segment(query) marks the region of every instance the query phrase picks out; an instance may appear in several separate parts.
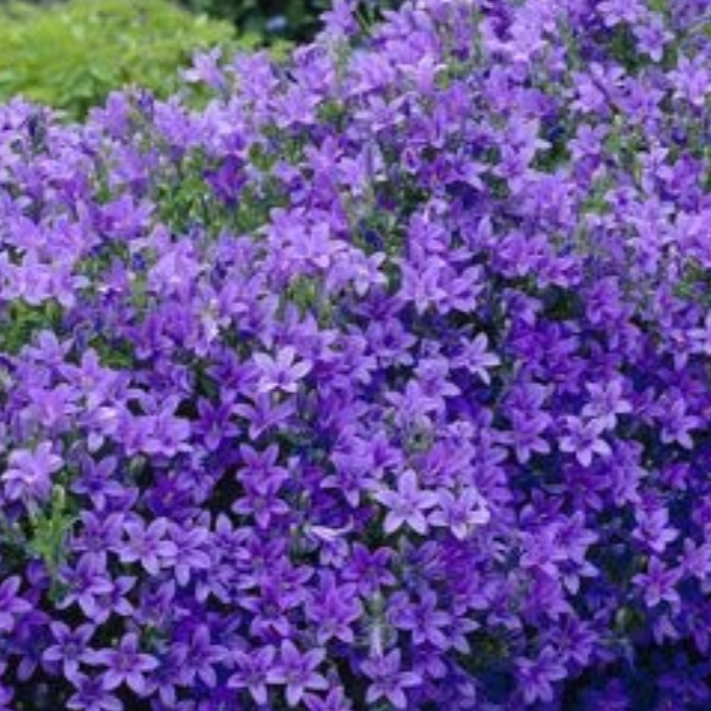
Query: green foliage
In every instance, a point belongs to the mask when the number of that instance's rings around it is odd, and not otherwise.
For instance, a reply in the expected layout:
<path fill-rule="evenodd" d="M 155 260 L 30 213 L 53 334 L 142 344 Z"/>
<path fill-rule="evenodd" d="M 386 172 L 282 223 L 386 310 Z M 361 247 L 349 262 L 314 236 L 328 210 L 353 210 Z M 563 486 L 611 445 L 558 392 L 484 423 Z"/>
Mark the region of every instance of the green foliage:
<path fill-rule="evenodd" d="M 46 509 L 33 515 L 31 521 L 32 531 L 28 544 L 29 550 L 37 556 L 44 562 L 49 574 L 54 578 L 64 559 L 65 546 L 66 540 L 76 519 L 76 515 L 67 499 L 64 488 L 57 485 L 54 489 L 51 505 Z"/>
<path fill-rule="evenodd" d="M 0 313 L 0 349 L 11 354 L 16 354 L 31 341 L 33 336 L 41 330 L 52 330 L 56 332 L 60 327 L 61 321 L 61 307 L 56 301 L 47 301 L 38 306 L 32 306 L 18 299 L 4 306 Z"/>
<path fill-rule="evenodd" d="M 234 41 L 234 30 L 229 24 L 194 15 L 166 0 L 71 0 L 65 3 L 42 7 L 16 3 L 0 7 L 0 101 L 19 94 L 33 100 L 64 110 L 73 118 L 82 118 L 92 106 L 100 104 L 112 90 L 131 84 L 143 86 L 164 97 L 175 89 L 179 80 L 178 68 L 187 63 L 195 50 L 216 45 L 228 45 Z"/>

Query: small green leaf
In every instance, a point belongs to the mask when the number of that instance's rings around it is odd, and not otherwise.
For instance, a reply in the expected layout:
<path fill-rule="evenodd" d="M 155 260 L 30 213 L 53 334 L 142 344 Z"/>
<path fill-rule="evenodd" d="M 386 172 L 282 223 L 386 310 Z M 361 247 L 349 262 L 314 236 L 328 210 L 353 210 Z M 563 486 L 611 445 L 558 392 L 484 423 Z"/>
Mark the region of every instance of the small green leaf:
<path fill-rule="evenodd" d="M 46 509 L 33 512 L 30 517 L 31 525 L 31 532 L 28 542 L 29 549 L 44 562 L 50 577 L 54 580 L 61 565 L 64 561 L 66 553 L 66 541 L 77 518 L 76 514 L 72 511 L 63 486 L 57 484 L 53 489 L 51 502 Z"/>

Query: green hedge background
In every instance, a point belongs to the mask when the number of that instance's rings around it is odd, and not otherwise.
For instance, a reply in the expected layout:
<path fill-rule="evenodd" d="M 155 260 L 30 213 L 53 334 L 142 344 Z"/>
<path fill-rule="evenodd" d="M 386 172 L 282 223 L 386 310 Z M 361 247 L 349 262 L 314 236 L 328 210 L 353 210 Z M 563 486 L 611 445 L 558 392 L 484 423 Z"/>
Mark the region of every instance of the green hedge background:
<path fill-rule="evenodd" d="M 129 85 L 143 86 L 162 97 L 170 95 L 180 83 L 179 68 L 187 66 L 196 50 L 220 46 L 228 53 L 239 48 L 248 49 L 262 45 L 283 53 L 292 43 L 308 41 L 318 31 L 320 15 L 330 6 L 330 0 L 8 0 L 0 0 L 0 103 L 19 95 L 31 100 L 60 109 L 72 120 L 81 120 L 91 107 L 102 104 L 111 91 Z M 365 23 L 372 22 L 378 12 L 397 4 L 397 0 L 362 0 L 359 11 Z"/>

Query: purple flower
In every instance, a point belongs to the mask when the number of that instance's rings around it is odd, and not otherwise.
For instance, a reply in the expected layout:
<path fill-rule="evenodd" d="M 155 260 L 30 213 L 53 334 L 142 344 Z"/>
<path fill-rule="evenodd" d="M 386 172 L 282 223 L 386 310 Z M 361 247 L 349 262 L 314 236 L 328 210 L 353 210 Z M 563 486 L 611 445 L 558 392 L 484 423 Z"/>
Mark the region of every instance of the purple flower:
<path fill-rule="evenodd" d="M 22 500 L 27 502 L 44 501 L 50 497 L 52 485 L 51 475 L 60 470 L 64 464 L 62 458 L 52 453 L 52 445 L 48 442 L 42 442 L 34 451 L 26 450 L 17 450 L 11 453 L 9 459 L 9 468 L 3 473 L 2 478 L 5 483 L 5 491 L 10 500 Z"/>
<path fill-rule="evenodd" d="M 255 354 L 254 361 L 258 369 L 258 376 L 257 391 L 262 394 L 280 391 L 291 394 L 296 393 L 299 382 L 312 370 L 312 364 L 307 361 L 297 361 L 297 353 L 293 346 L 285 346 L 279 350 L 275 358 L 264 354 Z"/>
<path fill-rule="evenodd" d="M 205 625 L 200 625 L 193 633 L 188 643 L 179 646 L 185 653 L 180 655 L 182 660 L 181 671 L 181 682 L 186 686 L 194 685 L 198 680 L 210 688 L 215 688 L 217 684 L 217 674 L 214 667 L 226 657 L 226 650 L 221 646 L 212 643 L 210 628 Z"/>
<path fill-rule="evenodd" d="M 511 415 L 512 431 L 506 434 L 505 438 L 513 447 L 519 463 L 524 464 L 528 463 L 534 454 L 548 454 L 551 450 L 550 444 L 541 436 L 551 423 L 551 417 L 544 413 L 513 412 Z"/>
<path fill-rule="evenodd" d="M 602 14 L 605 24 L 609 27 L 613 27 L 618 24 L 623 23 L 634 24 L 642 14 L 643 8 L 639 0 L 606 0 L 598 5 L 598 11 Z"/>
<path fill-rule="evenodd" d="M 665 403 L 659 405 L 659 418 L 662 424 L 662 428 L 661 439 L 664 444 L 676 443 L 686 449 L 693 449 L 693 441 L 690 434 L 691 430 L 698 428 L 700 421 L 698 417 L 687 414 L 687 407 L 684 401 L 680 399 L 675 399 L 671 404 Z"/>
<path fill-rule="evenodd" d="M 676 89 L 675 96 L 688 102 L 695 107 L 703 107 L 706 97 L 711 90 L 711 73 L 701 57 L 692 59 L 682 56 L 675 71 L 671 72 L 669 76 Z"/>
<path fill-rule="evenodd" d="M 382 548 L 375 550 L 370 550 L 361 543 L 356 543 L 353 547 L 349 560 L 343 572 L 344 579 L 355 582 L 360 594 L 364 596 L 371 596 L 383 586 L 392 586 L 396 584 L 396 579 L 390 568 L 393 557 L 393 551 L 387 548 Z"/>
<path fill-rule="evenodd" d="M 122 702 L 105 687 L 103 677 L 90 677 L 83 675 L 78 675 L 73 681 L 76 691 L 67 701 L 67 707 L 79 711 L 122 711 L 124 707 Z"/>
<path fill-rule="evenodd" d="M 641 23 L 635 23 L 632 28 L 634 34 L 637 40 L 637 45 L 640 51 L 648 55 L 653 61 L 658 62 L 662 60 L 665 48 L 674 37 L 672 33 L 667 30 L 663 17 L 658 14 L 652 14 Z"/>
<path fill-rule="evenodd" d="M 147 526 L 140 520 L 126 522 L 123 527 L 129 539 L 119 547 L 120 560 L 124 563 L 140 562 L 145 571 L 152 575 L 158 575 L 162 567 L 171 564 L 174 560 L 178 550 L 176 543 L 167 539 L 169 523 L 165 518 L 158 518 Z"/>
<path fill-rule="evenodd" d="M 187 651 L 184 646 L 172 645 L 166 652 L 158 657 L 158 667 L 147 676 L 150 696 L 158 698 L 165 708 L 177 708 L 177 689 L 181 681 L 181 675 L 184 668 L 183 664 Z"/>
<path fill-rule="evenodd" d="M 535 659 L 519 658 L 517 665 L 518 679 L 524 700 L 528 705 L 538 701 L 549 703 L 554 699 L 554 684 L 568 676 L 559 656 L 552 647 L 546 645 Z"/>
<path fill-rule="evenodd" d="M 321 20 L 329 33 L 336 36 L 347 36 L 356 31 L 357 25 L 354 15 L 354 9 L 350 0 L 335 0 L 330 10 L 321 14 Z"/>
<path fill-rule="evenodd" d="M 430 644 L 441 650 L 446 650 L 450 644 L 446 630 L 451 623 L 450 615 L 439 609 L 437 595 L 430 591 L 426 591 L 417 603 L 412 603 L 403 597 L 395 598 L 398 602 L 393 602 L 390 618 L 394 626 L 412 634 L 414 644 L 419 645 Z"/>
<path fill-rule="evenodd" d="M 577 461 L 584 467 L 589 467 L 595 455 L 606 457 L 612 454 L 610 446 L 601 436 L 606 429 L 605 423 L 595 419 L 586 422 L 578 418 L 567 417 L 567 434 L 560 438 L 559 444 L 561 451 L 575 454 Z"/>
<path fill-rule="evenodd" d="M 149 455 L 161 454 L 170 457 L 189 450 L 190 446 L 186 441 L 190 436 L 191 431 L 190 422 L 174 415 L 179 404 L 180 398 L 176 396 L 165 401 L 156 413 L 135 419 L 129 429 L 135 428 L 135 434 L 138 440 L 140 450 Z"/>
<path fill-rule="evenodd" d="M 168 558 L 173 564 L 175 578 L 179 585 L 186 586 L 194 574 L 210 569 L 211 559 L 208 547 L 210 539 L 210 532 L 200 525 L 189 529 L 182 526 L 173 526 L 170 533 L 175 549 L 173 554 L 168 551 Z"/>
<path fill-rule="evenodd" d="M 195 55 L 193 59 L 193 66 L 189 69 L 184 71 L 183 75 L 188 82 L 195 83 L 203 83 L 214 89 L 220 89 L 223 87 L 225 80 L 219 65 L 219 61 L 222 53 L 219 47 L 207 52 L 202 52 Z"/>
<path fill-rule="evenodd" d="M 308 616 L 317 626 L 317 642 L 322 645 L 326 644 L 330 639 L 336 639 L 349 644 L 354 642 L 355 636 L 352 626 L 362 613 L 362 609 L 356 594 L 357 587 L 353 584 L 338 585 L 335 577 L 331 574 L 324 573 L 321 589 L 306 603 L 305 610 Z"/>
<path fill-rule="evenodd" d="M 275 403 L 269 394 L 257 394 L 253 401 L 255 405 L 239 404 L 235 406 L 235 413 L 245 418 L 249 422 L 248 431 L 249 437 L 255 441 L 268 432 L 273 430 L 279 426 L 285 424 L 294 413 L 295 407 L 291 400 L 281 403 Z"/>
<path fill-rule="evenodd" d="M 304 653 L 300 652 L 292 642 L 287 640 L 281 646 L 279 660 L 275 666 L 268 674 L 268 681 L 273 684 L 286 685 L 286 698 L 289 705 L 296 706 L 301 702 L 306 692 L 310 690 L 324 690 L 328 688 L 328 681 L 317 670 L 325 658 L 326 654 L 322 649 L 313 649 Z"/>
<path fill-rule="evenodd" d="M 125 683 L 133 691 L 140 696 L 146 694 L 148 689 L 145 674 L 154 670 L 158 667 L 158 660 L 153 656 L 140 652 L 138 635 L 130 633 L 124 636 L 116 649 L 102 649 L 92 654 L 92 663 L 107 667 L 102 676 L 103 683 L 106 690 L 111 691 Z"/>
<path fill-rule="evenodd" d="M 368 659 L 361 664 L 362 672 L 370 679 L 366 696 L 366 702 L 371 705 L 382 699 L 390 703 L 397 709 L 406 709 L 408 705 L 406 693 L 407 689 L 417 687 L 422 683 L 422 679 L 417 673 L 410 671 L 403 671 L 401 667 L 401 650 L 395 649 L 384 656 Z"/>
<path fill-rule="evenodd" d="M 65 677 L 70 680 L 80 678 L 82 674 L 79 674 L 80 664 L 90 662 L 91 654 L 88 645 L 94 633 L 95 629 L 93 625 L 89 624 L 82 625 L 73 630 L 61 622 L 56 622 L 51 625 L 52 634 L 56 643 L 44 650 L 43 659 L 49 662 L 62 664 L 62 670 Z"/>
<path fill-rule="evenodd" d="M 428 520 L 434 526 L 448 528 L 457 539 L 463 540 L 469 536 L 476 527 L 488 523 L 490 519 L 490 514 L 480 494 L 474 488 L 469 488 L 457 495 L 447 490 L 438 491 L 438 508 L 429 515 Z"/>
<path fill-rule="evenodd" d="M 466 368 L 488 386 L 491 381 L 489 371 L 501 364 L 501 359 L 494 353 L 488 352 L 488 337 L 484 334 L 479 334 L 471 341 L 466 342 L 458 354 L 452 362 L 455 367 Z"/>
<path fill-rule="evenodd" d="M 198 403 L 199 420 L 194 427 L 195 434 L 203 438 L 206 447 L 211 451 L 217 450 L 223 441 L 238 434 L 239 430 L 235 424 L 230 421 L 235 411 L 233 402 L 229 399 L 218 404 L 214 404 L 202 398 Z"/>
<path fill-rule="evenodd" d="M 383 490 L 376 493 L 374 498 L 388 508 L 384 523 L 384 531 L 390 535 L 406 525 L 419 534 L 424 535 L 428 529 L 426 512 L 438 504 L 438 498 L 435 493 L 420 490 L 417 475 L 414 470 L 408 469 L 399 477 L 397 491 Z"/>
<path fill-rule="evenodd" d="M 677 539 L 679 535 L 679 531 L 669 525 L 669 513 L 666 508 L 659 506 L 643 507 L 637 514 L 637 524 L 632 532 L 633 538 L 643 543 L 657 554 L 662 554 L 671 542 Z"/>
<path fill-rule="evenodd" d="M 289 505 L 278 496 L 281 485 L 277 480 L 271 479 L 263 483 L 258 490 L 247 489 L 246 496 L 238 498 L 231 508 L 237 514 L 254 517 L 258 525 L 263 529 L 268 529 L 272 523 L 273 519 L 288 514 L 290 510 Z"/>
<path fill-rule="evenodd" d="M 275 667 L 276 650 L 271 646 L 266 646 L 249 653 L 235 650 L 233 656 L 237 669 L 229 679 L 228 684 L 230 688 L 247 689 L 250 693 L 254 702 L 261 706 L 266 705 L 268 697 L 267 685 L 271 682 L 269 678 Z"/>
<path fill-rule="evenodd" d="M 681 570 L 674 568 L 667 568 L 658 557 L 652 556 L 649 561 L 647 572 L 636 575 L 633 579 L 634 583 L 643 590 L 645 604 L 652 609 L 664 601 L 674 606 L 681 601 L 676 586 L 681 577 Z"/>
<path fill-rule="evenodd" d="M 13 711 L 12 704 L 14 697 L 14 693 L 11 689 L 4 687 L 0 684 L 0 711 Z"/>
<path fill-rule="evenodd" d="M 84 554 L 75 567 L 66 566 L 62 569 L 61 574 L 68 587 L 68 591 L 60 603 L 61 609 L 66 608 L 74 603 L 78 604 L 84 614 L 90 621 L 98 623 L 98 619 L 101 615 L 98 604 L 98 597 L 112 592 L 113 586 L 107 575 L 105 568 L 96 557 Z"/>
<path fill-rule="evenodd" d="M 694 576 L 700 580 L 704 580 L 711 576 L 711 543 L 706 543 L 698 545 L 688 538 L 684 542 L 684 549 L 681 567 L 686 575 Z"/>
<path fill-rule="evenodd" d="M 124 486 L 113 477 L 119 461 L 114 457 L 107 457 L 97 462 L 90 457 L 84 457 L 82 461 L 82 473 L 72 483 L 70 488 L 72 492 L 88 496 L 95 507 L 99 510 L 105 509 L 109 500 L 121 498 L 125 492 Z"/>
<path fill-rule="evenodd" d="M 15 616 L 30 612 L 33 606 L 26 600 L 18 595 L 21 584 L 21 578 L 17 576 L 13 576 L 4 580 L 0 585 L 0 632 L 11 632 L 15 625 Z"/>
<path fill-rule="evenodd" d="M 310 694 L 306 695 L 304 699 L 308 711 L 351 711 L 352 707 L 345 696 L 343 689 L 339 687 L 334 687 L 329 692 L 325 698 Z"/>
<path fill-rule="evenodd" d="M 603 385 L 589 384 L 586 387 L 590 396 L 590 402 L 583 407 L 582 415 L 592 420 L 596 420 L 603 424 L 606 429 L 614 429 L 617 425 L 617 416 L 632 413 L 632 404 L 622 397 L 622 383 L 618 380 L 613 380 Z"/>
<path fill-rule="evenodd" d="M 128 594 L 135 586 L 136 582 L 136 578 L 129 576 L 117 576 L 111 582 L 110 589 L 103 592 L 98 595 L 96 601 L 96 610 L 94 619 L 97 624 L 103 624 L 111 615 L 115 614 L 124 617 L 129 617 L 133 615 L 135 611 L 133 604 L 128 600 Z"/>

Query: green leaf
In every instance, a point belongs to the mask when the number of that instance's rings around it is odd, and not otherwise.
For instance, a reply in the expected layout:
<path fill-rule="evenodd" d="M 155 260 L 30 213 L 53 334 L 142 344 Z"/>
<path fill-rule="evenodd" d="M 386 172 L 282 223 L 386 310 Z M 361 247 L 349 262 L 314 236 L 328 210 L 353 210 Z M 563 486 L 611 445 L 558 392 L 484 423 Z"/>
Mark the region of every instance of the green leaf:
<path fill-rule="evenodd" d="M 31 523 L 31 534 L 28 541 L 29 550 L 44 562 L 50 576 L 54 580 L 66 554 L 66 541 L 77 518 L 76 514 L 71 510 L 64 487 L 60 485 L 56 485 L 53 490 L 52 499 L 47 509 L 33 512 L 30 517 Z"/>

